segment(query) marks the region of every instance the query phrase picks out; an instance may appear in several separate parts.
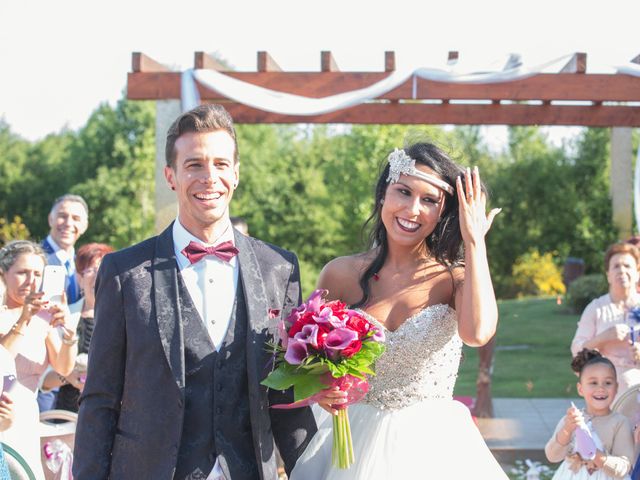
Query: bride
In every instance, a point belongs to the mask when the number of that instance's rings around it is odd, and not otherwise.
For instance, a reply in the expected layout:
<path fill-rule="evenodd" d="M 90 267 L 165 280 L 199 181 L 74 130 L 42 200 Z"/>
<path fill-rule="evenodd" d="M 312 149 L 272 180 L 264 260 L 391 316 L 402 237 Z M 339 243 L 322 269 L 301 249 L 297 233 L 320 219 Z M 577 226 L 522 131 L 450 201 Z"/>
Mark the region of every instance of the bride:
<path fill-rule="evenodd" d="M 386 351 L 376 364 L 376 376 L 370 378 L 370 391 L 361 402 L 348 407 L 356 462 L 346 471 L 331 466 L 332 421 L 329 415 L 319 422 L 319 430 L 289 476 L 293 480 L 471 479 L 478 478 L 490 480 L 507 478 L 485 444 L 466 407 L 451 399 L 461 357 L 462 342 L 471 346 L 483 346 L 496 332 L 498 313 L 487 260 L 485 237 L 499 208 L 486 215 L 486 198 L 477 168 L 464 170 L 453 162 L 439 148 L 427 143 L 416 143 L 410 147 L 392 152 L 376 186 L 374 210 L 369 220 L 374 222 L 371 239 L 373 247 L 367 252 L 331 260 L 321 272 L 317 287 L 328 290 L 328 300 L 339 299 L 363 312 L 372 321 L 384 328 L 386 336 Z M 320 405 L 331 414 L 337 414 L 335 407 L 344 401 L 345 393 L 333 390 L 326 393 Z"/>

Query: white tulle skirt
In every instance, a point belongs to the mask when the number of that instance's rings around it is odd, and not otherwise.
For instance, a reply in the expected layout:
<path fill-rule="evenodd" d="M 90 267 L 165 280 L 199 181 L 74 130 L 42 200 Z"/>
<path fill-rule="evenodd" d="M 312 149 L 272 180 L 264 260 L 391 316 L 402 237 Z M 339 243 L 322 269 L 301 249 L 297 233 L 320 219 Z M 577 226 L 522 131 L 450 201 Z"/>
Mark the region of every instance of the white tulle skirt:
<path fill-rule="evenodd" d="M 467 480 L 472 479 L 499 480 L 508 478 L 489 450 L 472 419 L 468 409 L 459 402 L 451 400 L 427 400 L 400 410 L 381 410 L 366 404 L 358 404 L 348 407 L 356 462 L 346 471 L 331 467 L 332 434 L 332 419 L 328 414 L 319 416 L 318 430 L 307 449 L 299 459 L 290 477 L 291 480 L 374 480 L 427 479 Z"/>
<path fill-rule="evenodd" d="M 552 478 L 552 480 L 629 480 L 630 478 L 628 475 L 621 478 L 619 477 L 613 477 L 600 470 L 596 470 L 590 475 L 586 467 L 583 467 L 575 473 L 569 468 L 569 464 L 565 461 L 563 461 Z"/>

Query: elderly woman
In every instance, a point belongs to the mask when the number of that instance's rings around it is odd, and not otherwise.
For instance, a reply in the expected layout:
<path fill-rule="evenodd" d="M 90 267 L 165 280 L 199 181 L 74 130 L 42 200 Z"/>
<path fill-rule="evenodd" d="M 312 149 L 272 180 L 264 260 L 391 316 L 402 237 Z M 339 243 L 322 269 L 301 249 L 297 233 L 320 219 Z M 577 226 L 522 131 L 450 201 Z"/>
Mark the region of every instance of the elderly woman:
<path fill-rule="evenodd" d="M 630 387 L 640 383 L 640 317 L 636 320 L 630 311 L 635 307 L 640 307 L 640 295 L 636 288 L 639 280 L 640 252 L 635 246 L 628 243 L 617 243 L 610 246 L 605 255 L 605 268 L 610 292 L 594 300 L 586 307 L 578 323 L 578 327 L 571 345 L 573 357 L 584 348 L 595 349 L 611 360 L 616 368 L 619 385 L 618 397 Z"/>
<path fill-rule="evenodd" d="M 29 241 L 13 241 L 0 249 L 0 273 L 5 285 L 5 298 L 0 313 L 0 344 L 15 357 L 16 381 L 11 391 L 14 407 L 14 418 L 11 427 L 3 433 L 3 440 L 12 446 L 24 456 L 38 479 L 44 478 L 40 460 L 40 449 L 38 431 L 39 413 L 36 399 L 38 380 L 49 364 L 61 375 L 68 375 L 73 368 L 76 356 L 77 337 L 74 330 L 67 328 L 70 319 L 69 311 L 66 305 L 48 304 L 42 300 L 43 293 L 38 292 L 46 260 L 40 246 Z"/>

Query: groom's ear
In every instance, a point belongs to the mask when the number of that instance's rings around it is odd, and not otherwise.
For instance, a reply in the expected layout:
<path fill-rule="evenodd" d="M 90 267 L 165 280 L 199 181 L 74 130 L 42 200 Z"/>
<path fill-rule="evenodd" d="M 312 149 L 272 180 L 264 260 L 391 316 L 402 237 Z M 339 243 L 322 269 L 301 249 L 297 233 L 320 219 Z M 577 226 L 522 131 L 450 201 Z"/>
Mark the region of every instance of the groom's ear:
<path fill-rule="evenodd" d="M 239 184 L 240 178 L 240 163 L 238 160 L 234 165 L 234 173 L 235 177 L 234 186 L 234 190 L 236 189 Z"/>
<path fill-rule="evenodd" d="M 171 190 L 175 190 L 175 176 L 174 178 L 175 173 L 172 167 L 168 166 L 164 166 L 164 172 L 165 178 L 169 187 Z"/>

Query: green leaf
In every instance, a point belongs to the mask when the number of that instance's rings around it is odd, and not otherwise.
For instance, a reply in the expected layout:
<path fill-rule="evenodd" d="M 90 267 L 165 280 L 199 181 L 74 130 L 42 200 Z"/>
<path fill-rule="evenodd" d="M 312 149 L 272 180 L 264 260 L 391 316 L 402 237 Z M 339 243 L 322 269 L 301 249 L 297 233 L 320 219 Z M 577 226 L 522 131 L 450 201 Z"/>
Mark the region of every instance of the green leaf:
<path fill-rule="evenodd" d="M 327 387 L 321 380 L 321 375 L 314 375 L 306 374 L 297 376 L 294 386 L 294 401 L 302 400 L 310 397 Z"/>
<path fill-rule="evenodd" d="M 295 373 L 290 367 L 290 365 L 283 363 L 271 372 L 261 383 L 261 384 L 266 386 L 275 390 L 285 390 L 294 385 L 299 374 Z"/>

